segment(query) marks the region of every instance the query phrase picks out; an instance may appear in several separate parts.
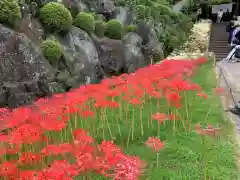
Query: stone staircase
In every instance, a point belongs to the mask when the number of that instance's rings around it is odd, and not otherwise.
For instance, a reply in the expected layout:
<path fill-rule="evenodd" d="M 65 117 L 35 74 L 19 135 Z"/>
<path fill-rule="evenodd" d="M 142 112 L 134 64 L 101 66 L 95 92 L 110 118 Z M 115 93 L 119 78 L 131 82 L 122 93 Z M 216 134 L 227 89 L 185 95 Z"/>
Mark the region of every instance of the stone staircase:
<path fill-rule="evenodd" d="M 214 23 L 212 24 L 211 33 L 209 47 L 209 51 L 213 52 L 215 53 L 216 61 L 219 61 L 226 57 L 230 50 L 228 44 L 227 39 L 228 41 L 228 34 L 226 31 L 226 29 L 227 23 L 223 23 L 217 24 L 219 23 Z"/>

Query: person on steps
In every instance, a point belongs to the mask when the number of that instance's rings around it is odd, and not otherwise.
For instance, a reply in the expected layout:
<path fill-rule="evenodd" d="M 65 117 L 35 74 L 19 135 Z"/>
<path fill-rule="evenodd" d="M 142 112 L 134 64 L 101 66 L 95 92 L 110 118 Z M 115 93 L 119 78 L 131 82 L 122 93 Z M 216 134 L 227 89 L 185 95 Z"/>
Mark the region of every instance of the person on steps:
<path fill-rule="evenodd" d="M 229 21 L 231 22 L 227 25 L 226 30 L 227 33 L 228 31 L 228 44 L 231 45 L 231 43 L 233 32 L 234 31 L 236 27 L 234 26 L 234 22 L 233 21 Z"/>
<path fill-rule="evenodd" d="M 217 23 L 221 23 L 222 22 L 222 18 L 224 13 L 223 12 L 221 8 L 220 10 L 217 14 Z"/>
<path fill-rule="evenodd" d="M 222 60 L 226 61 L 239 62 L 240 56 L 240 24 L 236 22 L 235 22 L 234 26 L 236 27 L 234 31 L 232 33 L 231 46 L 230 44 L 231 48 L 231 52 L 227 55 L 227 57 Z"/>

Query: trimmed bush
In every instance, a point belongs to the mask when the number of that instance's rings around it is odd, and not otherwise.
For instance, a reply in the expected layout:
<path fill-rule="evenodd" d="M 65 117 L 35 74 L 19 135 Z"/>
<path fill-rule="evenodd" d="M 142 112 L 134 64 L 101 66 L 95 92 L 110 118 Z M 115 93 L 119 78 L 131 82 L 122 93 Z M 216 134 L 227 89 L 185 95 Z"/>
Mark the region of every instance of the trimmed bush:
<path fill-rule="evenodd" d="M 41 49 L 44 55 L 50 62 L 50 64 L 54 65 L 61 57 L 63 53 L 62 50 L 62 48 L 59 42 L 55 40 L 46 40 L 41 43 Z"/>
<path fill-rule="evenodd" d="M 80 12 L 76 17 L 73 23 L 74 25 L 74 26 L 78 27 L 87 32 L 93 32 L 94 30 L 94 16 L 92 14 L 83 12 Z"/>
<path fill-rule="evenodd" d="M 44 26 L 49 30 L 56 32 L 66 31 L 69 30 L 72 24 L 72 16 L 69 10 L 63 5 L 59 3 L 51 2 L 42 7 L 40 10 L 40 19 Z"/>
<path fill-rule="evenodd" d="M 122 37 L 122 27 L 121 23 L 117 20 L 113 20 L 115 19 L 108 21 L 106 24 L 106 26 L 105 35 L 110 38 L 115 39 L 121 39 Z"/>
<path fill-rule="evenodd" d="M 0 22 L 6 24 L 13 26 L 15 25 L 15 22 L 21 18 L 21 13 L 20 8 L 16 0 L 0 0 Z"/>
<path fill-rule="evenodd" d="M 137 5 L 135 10 L 136 12 L 137 19 L 140 20 L 145 19 L 145 6 L 141 5 Z"/>
<path fill-rule="evenodd" d="M 98 20 L 94 22 L 95 30 L 94 28 L 95 34 L 99 37 L 103 37 L 105 32 L 105 22 L 100 20 Z"/>
<path fill-rule="evenodd" d="M 134 25 L 127 25 L 129 26 L 125 26 L 124 29 L 124 30 L 126 33 L 131 32 L 136 32 L 137 27 Z"/>

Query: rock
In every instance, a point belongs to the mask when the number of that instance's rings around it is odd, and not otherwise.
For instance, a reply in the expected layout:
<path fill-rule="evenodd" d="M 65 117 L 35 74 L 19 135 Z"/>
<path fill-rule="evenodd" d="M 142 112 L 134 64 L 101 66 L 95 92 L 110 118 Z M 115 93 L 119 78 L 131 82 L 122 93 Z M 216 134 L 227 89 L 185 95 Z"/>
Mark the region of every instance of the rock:
<path fill-rule="evenodd" d="M 153 56 L 157 56 L 158 58 L 162 58 L 164 55 L 163 51 L 163 47 L 162 43 L 159 42 L 158 39 L 156 32 L 154 29 L 154 26 L 150 23 L 146 24 L 145 22 L 139 22 L 141 23 L 137 24 L 137 29 L 136 33 L 142 38 L 142 43 L 143 47 L 142 51 L 145 57 L 149 58 L 149 57 Z"/>
<path fill-rule="evenodd" d="M 0 91 L 0 106 L 8 106 L 12 108 L 16 107 L 31 101 L 40 96 L 45 96 L 49 95 L 54 92 L 55 87 L 51 84 L 54 80 L 54 73 L 49 63 L 45 59 L 40 50 L 36 48 L 32 42 L 24 35 L 7 28 L 0 24 L 0 82 L 1 86 Z"/>
<path fill-rule="evenodd" d="M 149 59 L 145 59 L 141 51 L 141 45 L 142 41 L 141 37 L 134 33 L 129 33 L 125 35 L 123 39 L 124 48 L 125 60 L 124 71 L 128 73 L 130 73 L 134 72 L 139 68 L 141 68 L 149 64 L 150 64 Z M 149 61 L 146 61 L 147 60 Z"/>
<path fill-rule="evenodd" d="M 88 9 L 86 5 L 80 0 L 61 0 L 65 7 L 68 8 L 73 15 L 74 16 L 78 15 L 76 14 L 83 11 L 88 11 Z"/>
<path fill-rule="evenodd" d="M 114 2 L 111 0 L 103 0 L 101 1 L 95 2 L 87 1 L 86 3 L 90 4 L 90 10 L 96 12 L 98 14 L 102 14 L 105 18 L 107 21 L 111 19 L 115 18 L 116 14 L 116 8 Z"/>
<path fill-rule="evenodd" d="M 85 84 L 94 83 L 100 82 L 105 76 L 100 64 L 97 51 L 92 40 L 88 34 L 84 31 L 76 27 L 72 27 L 68 33 L 65 36 L 57 37 L 63 48 L 63 53 L 62 66 L 62 71 L 60 75 L 67 85 L 71 87 L 77 87 L 81 84 Z"/>
<path fill-rule="evenodd" d="M 37 19 L 33 18 L 32 19 L 30 15 L 26 18 L 22 19 L 17 30 L 19 32 L 23 33 L 33 42 L 38 45 L 40 44 L 43 39 L 44 33 L 44 29 L 40 22 Z"/>
<path fill-rule="evenodd" d="M 133 23 L 134 19 L 133 14 L 129 9 L 130 8 L 122 7 L 118 7 L 116 12 L 116 16 L 115 18 L 120 21 L 122 25 L 131 25 Z"/>
<path fill-rule="evenodd" d="M 122 73 L 124 69 L 125 61 L 123 45 L 121 40 L 117 40 L 105 38 L 100 39 L 94 38 L 96 48 L 98 49 L 100 63 L 103 68 L 104 72 L 109 76 L 110 75 L 117 75 Z"/>

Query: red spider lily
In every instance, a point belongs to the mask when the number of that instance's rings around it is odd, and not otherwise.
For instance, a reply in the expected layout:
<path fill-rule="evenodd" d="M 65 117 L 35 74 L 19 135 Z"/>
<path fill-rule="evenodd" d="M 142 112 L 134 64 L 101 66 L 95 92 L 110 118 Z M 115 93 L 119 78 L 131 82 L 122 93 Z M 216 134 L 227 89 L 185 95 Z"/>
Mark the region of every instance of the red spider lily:
<path fill-rule="evenodd" d="M 41 154 L 34 153 L 28 152 L 24 152 L 21 154 L 20 155 L 18 162 L 21 164 L 32 164 L 30 165 L 37 163 L 41 160 L 42 157 Z"/>
<path fill-rule="evenodd" d="M 102 141 L 102 142 L 98 147 L 99 151 L 103 153 L 105 158 L 106 158 L 107 163 L 111 166 L 113 166 L 117 164 L 121 159 L 123 154 L 122 153 L 120 149 L 121 148 L 118 148 L 115 144 L 114 145 L 112 141 Z"/>
<path fill-rule="evenodd" d="M 205 99 L 208 99 L 208 95 L 204 93 L 200 92 L 196 94 L 196 95 Z"/>
<path fill-rule="evenodd" d="M 65 129 L 67 125 L 66 121 L 62 120 L 54 119 L 48 119 L 44 120 L 41 120 L 39 123 L 40 126 L 46 131 L 54 131 L 58 132 L 64 129 L 64 127 Z"/>
<path fill-rule="evenodd" d="M 158 113 L 160 112 L 157 113 L 152 115 L 152 119 L 155 120 L 157 120 L 160 124 L 164 122 L 164 121 L 169 119 L 169 116 L 163 113 Z"/>
<path fill-rule="evenodd" d="M 19 177 L 14 180 L 35 180 L 36 178 L 37 172 L 32 170 L 25 170 L 27 171 L 23 171 L 19 173 Z"/>
<path fill-rule="evenodd" d="M 41 152 L 44 156 L 55 155 L 60 155 L 58 154 L 64 155 L 64 154 L 73 152 L 74 148 L 74 145 L 73 145 L 69 143 L 65 143 L 57 145 L 53 144 L 49 144 L 45 147 L 43 148 Z"/>
<path fill-rule="evenodd" d="M 133 105 L 141 105 L 142 103 L 143 102 L 139 99 L 137 98 L 133 98 L 127 101 L 129 102 L 129 103 Z"/>
<path fill-rule="evenodd" d="M 113 180 L 134 180 L 138 179 L 141 175 L 142 173 L 143 163 L 138 157 L 132 156 L 124 156 L 121 162 L 116 165 L 114 176 Z"/>
<path fill-rule="evenodd" d="M 53 155 L 57 155 L 61 153 L 61 148 L 58 146 L 54 144 L 50 144 L 48 145 L 42 149 L 41 153 L 46 156 Z"/>
<path fill-rule="evenodd" d="M 88 132 L 82 129 L 77 129 L 73 131 L 73 134 L 75 142 L 76 143 L 78 142 L 82 144 L 85 143 L 83 144 L 93 143 L 94 141 L 92 137 L 88 135 Z"/>
<path fill-rule="evenodd" d="M 219 136 L 220 134 L 220 132 L 221 128 L 215 128 L 211 125 L 207 125 L 209 126 L 206 128 L 201 129 L 201 125 L 199 124 L 198 123 L 195 127 L 195 130 L 197 134 L 209 136 L 214 136 L 212 137 Z"/>
<path fill-rule="evenodd" d="M 78 113 L 84 118 L 89 118 L 89 117 L 93 118 L 95 114 L 94 113 L 93 111 L 89 110 L 82 110 Z"/>
<path fill-rule="evenodd" d="M 160 92 L 154 91 L 148 94 L 150 95 L 150 96 L 158 99 L 162 97 L 162 94 Z"/>
<path fill-rule="evenodd" d="M 162 142 L 159 138 L 153 137 L 149 137 L 147 141 L 145 143 L 146 146 L 152 148 L 153 151 L 159 152 L 164 146 L 164 142 Z"/>
<path fill-rule="evenodd" d="M 7 162 L 7 161 L 3 163 L 0 165 L 0 177 L 4 177 L 16 175 L 18 171 L 17 167 L 15 163 Z"/>
<path fill-rule="evenodd" d="M 17 154 L 20 150 L 20 146 L 22 145 L 18 144 L 10 144 L 12 143 L 8 144 L 6 150 L 6 154 L 10 155 L 13 154 Z"/>
<path fill-rule="evenodd" d="M 177 109 L 178 108 L 180 107 L 180 103 L 181 97 L 177 91 L 169 90 L 165 92 L 165 94 L 166 98 L 169 103 L 174 105 Z"/>
<path fill-rule="evenodd" d="M 225 92 L 225 89 L 223 88 L 216 88 L 215 91 L 216 94 L 219 95 Z"/>
<path fill-rule="evenodd" d="M 54 161 L 48 169 L 45 169 L 38 173 L 38 179 L 41 180 L 74 180 L 74 177 L 78 175 L 79 173 L 78 167 L 74 164 L 72 165 L 67 162 L 68 161 L 62 160 Z"/>
<path fill-rule="evenodd" d="M 10 133 L 11 141 L 11 143 L 18 144 L 31 144 L 33 143 L 41 140 L 41 136 L 43 135 L 43 131 L 38 126 L 30 124 L 23 124 L 19 126 Z"/>

